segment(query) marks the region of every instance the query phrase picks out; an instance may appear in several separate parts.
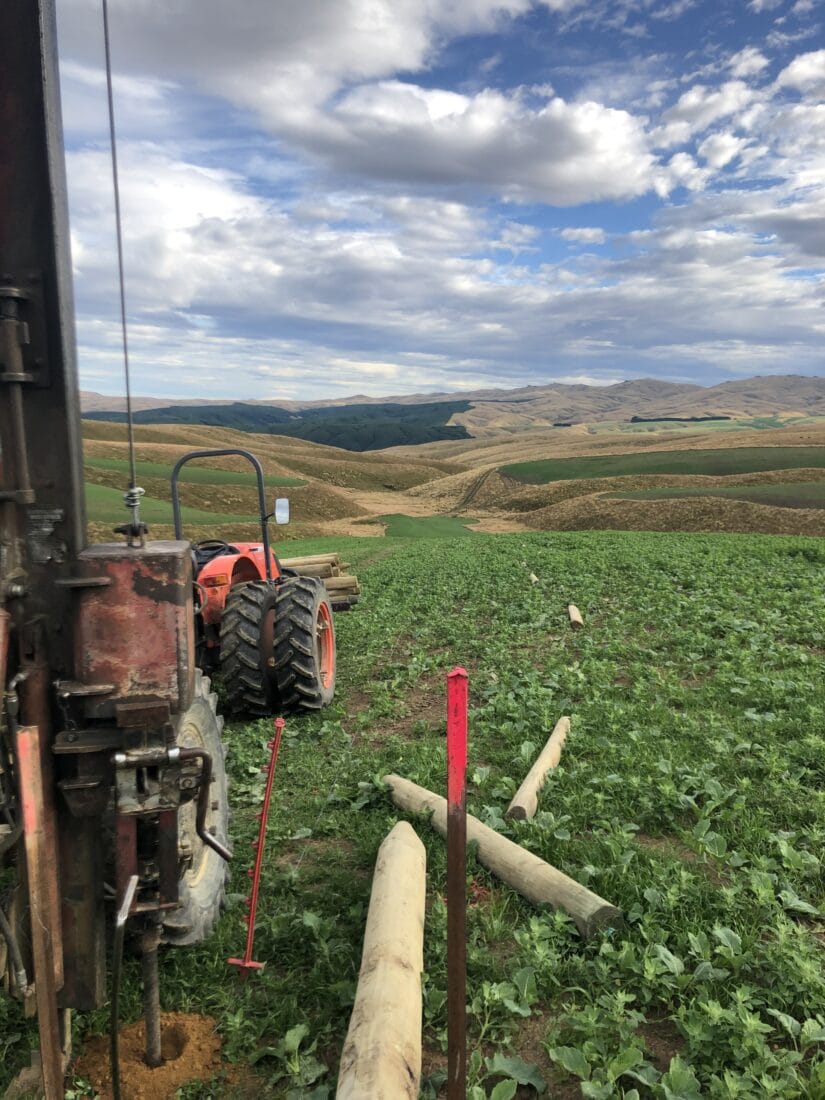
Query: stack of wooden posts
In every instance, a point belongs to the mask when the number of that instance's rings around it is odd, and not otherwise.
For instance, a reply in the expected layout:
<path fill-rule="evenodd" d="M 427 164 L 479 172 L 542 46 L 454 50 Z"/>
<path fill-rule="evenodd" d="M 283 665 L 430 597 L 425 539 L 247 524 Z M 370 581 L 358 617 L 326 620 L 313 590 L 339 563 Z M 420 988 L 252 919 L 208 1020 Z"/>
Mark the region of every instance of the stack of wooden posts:
<path fill-rule="evenodd" d="M 357 577 L 349 572 L 350 567 L 349 563 L 343 562 L 337 552 L 300 557 L 279 559 L 282 567 L 303 576 L 320 578 L 326 587 L 334 611 L 347 611 L 358 602 L 361 592 Z"/>

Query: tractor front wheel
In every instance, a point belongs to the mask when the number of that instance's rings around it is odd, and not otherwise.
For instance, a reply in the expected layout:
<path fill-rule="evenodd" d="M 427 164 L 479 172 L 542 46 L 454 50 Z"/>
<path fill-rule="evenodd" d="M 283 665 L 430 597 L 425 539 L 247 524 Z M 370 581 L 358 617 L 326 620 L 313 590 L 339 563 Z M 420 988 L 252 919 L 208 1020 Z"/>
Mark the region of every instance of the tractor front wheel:
<path fill-rule="evenodd" d="M 203 843 L 196 831 L 197 799 L 193 798 L 180 806 L 178 813 L 178 843 L 180 864 L 179 907 L 164 916 L 163 937 L 165 942 L 177 946 L 188 946 L 201 943 L 209 937 L 223 907 L 227 864 L 214 850 Z M 216 712 L 217 696 L 211 690 L 210 680 L 199 670 L 195 671 L 195 691 L 191 705 L 181 716 L 176 735 L 176 746 L 202 749 L 209 753 L 212 764 L 209 810 L 206 821 L 207 829 L 225 846 L 228 842 L 228 823 L 229 817 L 224 747 L 222 737 L 223 720 Z"/>
<path fill-rule="evenodd" d="M 316 711 L 329 704 L 334 697 L 336 670 L 336 641 L 331 606 L 323 583 L 315 578 L 299 576 L 285 580 L 279 587 L 275 609 L 274 667 L 281 708 L 286 711 Z"/>

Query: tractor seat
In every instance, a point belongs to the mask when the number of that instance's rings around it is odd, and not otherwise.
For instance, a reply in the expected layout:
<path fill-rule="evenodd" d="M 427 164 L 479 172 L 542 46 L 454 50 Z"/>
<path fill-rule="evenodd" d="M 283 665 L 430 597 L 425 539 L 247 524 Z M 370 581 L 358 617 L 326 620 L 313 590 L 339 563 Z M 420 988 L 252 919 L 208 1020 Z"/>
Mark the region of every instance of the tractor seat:
<path fill-rule="evenodd" d="M 203 568 L 215 558 L 219 556 L 240 553 L 240 549 L 230 544 L 222 546 L 192 547 L 195 575 L 198 576 Z"/>

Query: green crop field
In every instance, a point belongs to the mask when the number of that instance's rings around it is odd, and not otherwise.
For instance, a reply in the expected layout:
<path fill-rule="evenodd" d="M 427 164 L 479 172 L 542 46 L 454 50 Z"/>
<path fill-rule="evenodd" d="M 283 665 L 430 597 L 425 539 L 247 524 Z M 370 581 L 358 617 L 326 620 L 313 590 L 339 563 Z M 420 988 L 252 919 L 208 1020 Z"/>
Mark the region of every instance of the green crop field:
<path fill-rule="evenodd" d="M 783 469 L 812 468 L 825 468 L 825 447 L 766 447 L 652 452 L 529 461 L 502 466 L 500 472 L 517 480 L 538 484 L 561 480 L 651 474 L 713 475 L 718 476 Z"/>
<path fill-rule="evenodd" d="M 220 485 L 257 485 L 255 473 L 212 468 L 196 463 L 191 463 L 182 470 L 180 480 L 184 482 Z M 95 469 L 120 472 L 128 475 L 129 465 L 128 460 L 93 456 L 86 456 L 84 460 L 86 466 Z M 153 462 L 138 462 L 136 466 L 138 478 L 162 477 L 168 480 L 171 475 L 173 464 L 168 464 Z M 272 487 L 287 486 L 300 486 L 307 483 L 302 479 L 270 475 L 265 475 L 265 484 Z"/>
<path fill-rule="evenodd" d="M 162 955 L 163 1007 L 214 1016 L 228 1060 L 252 1068 L 243 1095 L 322 1099 L 334 1096 L 338 1059 L 353 1001 L 376 849 L 399 816 L 380 780 L 392 770 L 439 792 L 445 789 L 445 676 L 459 663 L 470 673 L 469 810 L 622 909 L 626 920 L 584 942 L 565 914 L 535 907 L 469 860 L 467 941 L 470 1100 L 537 1096 L 678 1100 L 825 1097 L 825 544 L 802 537 L 589 533 L 525 534 L 442 540 L 378 539 L 324 540 L 282 546 L 285 555 L 338 549 L 363 583 L 362 603 L 338 617 L 339 687 L 335 705 L 316 717 L 287 718 L 268 836 L 254 954 L 267 968 L 243 983 L 225 961 L 243 950 L 245 896 L 272 722 L 227 723 L 234 851 L 227 911 L 213 939 L 199 948 Z M 445 845 L 424 820 L 417 821 L 428 854 L 422 1098 L 434 1098 L 444 1079 L 446 1030 Z M 561 765 L 548 779 L 534 821 L 514 824 L 503 814 L 558 716 L 573 718 Z M 30 1029 L 12 1003 L 0 999 L 0 1084 L 28 1057 Z M 178 1094 L 190 1098 L 240 1096 L 229 1068 L 209 1083 Z M 139 1015 L 138 961 L 127 960 L 123 1017 Z M 106 1009 L 78 1018 L 80 1030 L 106 1032 Z M 585 629 L 572 633 L 565 614 L 570 600 L 584 613 Z M 78 1081 L 71 1096 L 88 1096 Z"/>
<path fill-rule="evenodd" d="M 385 535 L 389 537 L 416 538 L 437 538 L 460 537 L 474 534 L 468 525 L 478 521 L 464 517 L 442 516 L 415 517 L 402 514 L 391 514 L 378 517 L 378 521 L 386 524 Z"/>
<path fill-rule="evenodd" d="M 799 482 L 786 484 L 778 483 L 724 487 L 675 487 L 671 489 L 652 489 L 605 494 L 611 499 L 646 500 L 658 500 L 703 497 L 715 497 L 788 508 L 825 508 L 825 482 Z"/>
<path fill-rule="evenodd" d="M 89 522 L 114 523 L 125 522 L 127 514 L 123 501 L 123 491 L 113 488 L 86 482 L 86 498 L 87 518 Z M 257 515 L 237 515 L 214 513 L 193 507 L 182 507 L 181 511 L 183 522 L 194 525 L 224 523 L 258 522 Z M 143 497 L 141 501 L 141 517 L 146 523 L 163 524 L 172 524 L 172 512 L 171 503 Z"/>

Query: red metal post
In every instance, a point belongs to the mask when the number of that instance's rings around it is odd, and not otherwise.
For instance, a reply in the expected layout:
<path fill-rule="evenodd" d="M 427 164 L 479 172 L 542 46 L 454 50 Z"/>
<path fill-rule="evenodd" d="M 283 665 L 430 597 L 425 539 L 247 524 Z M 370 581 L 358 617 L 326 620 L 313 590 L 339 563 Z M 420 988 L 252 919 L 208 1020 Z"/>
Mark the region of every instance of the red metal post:
<path fill-rule="evenodd" d="M 466 1093 L 466 793 L 468 675 L 463 668 L 455 668 L 447 677 L 448 820 L 447 839 L 447 903 L 448 907 L 447 958 L 448 980 L 448 1071 L 447 1092 L 448 1100 L 464 1100 Z"/>
<path fill-rule="evenodd" d="M 245 977 L 253 970 L 262 970 L 266 963 L 254 961 L 252 955 L 255 931 L 256 914 L 264 852 L 266 829 L 278 755 L 282 733 L 285 723 L 283 718 L 276 718 L 275 723 L 275 736 L 268 744 L 271 754 L 267 772 L 267 780 L 262 807 L 258 814 L 260 824 L 258 838 L 251 843 L 256 852 L 254 868 L 246 872 L 252 881 L 251 892 L 245 901 L 249 909 L 244 919 L 248 925 L 245 950 L 243 959 L 232 957 L 227 960 L 229 964 L 238 966 Z"/>

